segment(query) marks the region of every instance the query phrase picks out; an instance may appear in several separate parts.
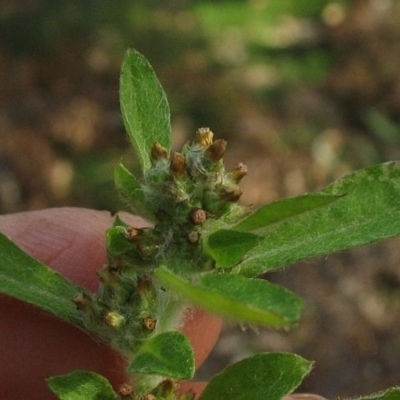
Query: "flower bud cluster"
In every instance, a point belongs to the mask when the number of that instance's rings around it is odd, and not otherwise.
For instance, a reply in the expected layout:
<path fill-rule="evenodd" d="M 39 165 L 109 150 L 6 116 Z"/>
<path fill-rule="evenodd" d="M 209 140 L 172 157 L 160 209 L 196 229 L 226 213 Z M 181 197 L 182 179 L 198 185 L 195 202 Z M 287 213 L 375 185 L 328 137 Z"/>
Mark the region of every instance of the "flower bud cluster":
<path fill-rule="evenodd" d="M 201 128 L 197 130 L 195 141 L 185 145 L 181 153 L 174 153 L 170 154 L 158 143 L 154 144 L 151 151 L 152 167 L 146 175 L 142 186 L 147 204 L 151 207 L 151 211 L 157 216 L 163 213 L 163 218 L 178 224 L 183 224 L 188 221 L 198 224 L 193 219 L 194 210 L 202 210 L 207 215 L 217 218 L 229 211 L 232 203 L 236 203 L 241 195 L 241 191 L 238 184 L 246 174 L 247 170 L 244 164 L 240 164 L 231 171 L 226 171 L 223 162 L 223 157 L 228 143 L 221 139 L 213 141 L 213 132 L 208 128 Z"/>

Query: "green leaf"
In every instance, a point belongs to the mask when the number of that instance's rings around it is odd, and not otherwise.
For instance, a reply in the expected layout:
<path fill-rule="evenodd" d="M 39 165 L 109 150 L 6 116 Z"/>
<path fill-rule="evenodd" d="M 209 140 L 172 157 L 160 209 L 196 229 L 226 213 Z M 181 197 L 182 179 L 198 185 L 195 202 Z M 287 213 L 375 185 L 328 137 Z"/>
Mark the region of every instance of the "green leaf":
<path fill-rule="evenodd" d="M 263 205 L 254 212 L 242 220 L 231 229 L 242 231 L 250 231 L 259 229 L 284 220 L 330 204 L 337 200 L 342 196 L 335 196 L 324 194 L 307 194 L 296 197 L 287 198 Z"/>
<path fill-rule="evenodd" d="M 211 274 L 204 277 L 197 285 L 184 280 L 170 271 L 166 267 L 162 266 L 155 271 L 155 275 L 160 279 L 162 285 L 176 292 L 207 311 L 211 312 L 229 319 L 261 325 L 266 325 L 276 327 L 284 327 L 297 323 L 299 319 L 303 305 L 301 299 L 288 290 L 264 280 L 256 279 L 249 279 L 238 275 L 218 274 Z"/>
<path fill-rule="evenodd" d="M 186 336 L 181 333 L 174 331 L 161 333 L 147 340 L 144 344 L 138 351 L 135 357 L 128 367 L 128 372 L 133 373 L 151 374 L 164 376 L 179 379 L 189 379 L 193 377 L 195 370 L 194 352 L 190 343 Z"/>
<path fill-rule="evenodd" d="M 400 235 L 400 162 L 390 162 L 358 171 L 339 180 L 326 188 L 321 194 L 332 196 L 343 196 L 336 201 L 326 206 L 284 220 L 258 232 L 266 238 L 261 241 L 247 253 L 244 260 L 233 270 L 245 276 L 251 277 L 313 256 L 330 253 Z"/>
<path fill-rule="evenodd" d="M 47 383 L 51 390 L 62 400 L 115 400 L 118 398 L 111 385 L 105 377 L 90 371 L 74 371 L 66 375 L 52 377 L 47 379 Z"/>
<path fill-rule="evenodd" d="M 126 229 L 122 226 L 114 226 L 106 231 L 106 245 L 109 257 L 113 257 L 126 254 L 134 250 L 134 246 L 125 237 L 125 233 Z"/>
<path fill-rule="evenodd" d="M 221 373 L 215 376 L 206 387 L 199 399 L 200 400 L 214 400 L 218 399 L 241 400 L 281 400 L 284 396 L 288 395 L 299 386 L 303 379 L 310 371 L 313 364 L 297 355 L 288 353 L 265 353 L 253 356 L 243 360 L 228 367 Z"/>
<path fill-rule="evenodd" d="M 133 49 L 129 49 L 124 58 L 120 80 L 120 97 L 121 109 L 125 126 L 130 140 L 136 151 L 144 174 L 151 167 L 150 152 L 151 148 L 154 142 L 158 142 L 168 150 L 171 148 L 171 136 L 170 113 L 168 102 L 165 93 L 150 64 L 142 55 Z"/>
<path fill-rule="evenodd" d="M 84 328 L 81 312 L 77 310 L 73 300 L 78 293 L 86 292 L 79 286 L 71 282 L 55 271 L 28 255 L 9 239 L 4 235 L 0 233 L 0 292 L 32 304 L 65 320 L 81 328 Z"/>
<path fill-rule="evenodd" d="M 122 197 L 129 205 L 131 207 L 135 214 L 147 218 L 154 218 L 154 215 L 147 209 L 146 204 L 145 197 L 140 184 L 136 179 L 132 173 L 121 163 L 118 163 L 114 171 L 114 180 L 117 190 Z"/>
<path fill-rule="evenodd" d="M 394 387 L 374 394 L 360 397 L 355 400 L 399 400 L 400 398 L 400 387 Z"/>
<path fill-rule="evenodd" d="M 225 268 L 237 264 L 249 250 L 255 246 L 261 238 L 257 235 L 250 233 L 222 229 L 224 230 L 219 230 L 211 234 L 204 243 L 204 250 L 216 261 L 217 267 Z"/>

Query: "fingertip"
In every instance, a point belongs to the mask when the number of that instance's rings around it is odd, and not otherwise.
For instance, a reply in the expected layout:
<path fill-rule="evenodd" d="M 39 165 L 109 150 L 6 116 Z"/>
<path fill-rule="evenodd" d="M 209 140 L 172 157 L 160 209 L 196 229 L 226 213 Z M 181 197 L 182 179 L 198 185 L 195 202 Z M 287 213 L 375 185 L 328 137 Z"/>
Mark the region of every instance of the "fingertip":
<path fill-rule="evenodd" d="M 103 266 L 106 260 L 105 231 L 112 225 L 114 218 L 109 212 L 80 208 L 54 208 L 0 216 L 0 230 L 13 240 L 26 252 L 59 272 L 72 281 L 92 291 L 97 290 L 98 282 L 95 272 Z M 139 228 L 147 224 L 143 219 L 127 214 L 123 216 Z"/>
<path fill-rule="evenodd" d="M 196 369 L 202 365 L 215 345 L 215 344 L 218 339 L 222 326 L 222 321 L 221 319 L 206 312 L 200 309 L 195 309 L 190 312 L 192 313 L 191 317 L 187 319 L 183 328 L 183 333 L 190 339 L 192 346 L 195 350 L 196 365 Z"/>

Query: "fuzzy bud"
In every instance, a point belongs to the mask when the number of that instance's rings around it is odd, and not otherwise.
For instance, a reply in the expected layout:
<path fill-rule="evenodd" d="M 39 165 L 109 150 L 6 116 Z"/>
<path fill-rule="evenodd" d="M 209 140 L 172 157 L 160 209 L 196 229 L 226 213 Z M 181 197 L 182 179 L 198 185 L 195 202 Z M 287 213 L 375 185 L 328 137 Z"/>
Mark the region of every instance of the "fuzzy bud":
<path fill-rule="evenodd" d="M 151 158 L 153 162 L 154 162 L 161 160 L 167 160 L 168 158 L 168 152 L 159 142 L 155 142 L 152 147 L 151 150 Z"/>
<path fill-rule="evenodd" d="M 124 237 L 129 241 L 134 241 L 141 235 L 142 231 L 142 230 L 137 228 L 131 227 L 127 227 L 124 232 Z"/>
<path fill-rule="evenodd" d="M 228 177 L 232 179 L 235 183 L 239 183 L 242 178 L 247 175 L 247 167 L 245 164 L 241 163 L 239 163 L 239 164 L 235 166 L 233 170 L 228 173 Z"/>
<path fill-rule="evenodd" d="M 139 399 L 142 400 L 157 400 L 155 396 L 151 394 L 147 394 L 143 396 Z"/>
<path fill-rule="evenodd" d="M 195 208 L 190 214 L 190 219 L 194 224 L 198 225 L 202 224 L 206 221 L 207 217 L 207 212 L 200 208 Z"/>
<path fill-rule="evenodd" d="M 210 159 L 215 162 L 216 162 L 223 158 L 227 145 L 227 141 L 226 141 L 222 139 L 219 139 L 212 143 L 212 144 L 207 150 L 207 154 Z"/>
<path fill-rule="evenodd" d="M 191 231 L 188 235 L 188 239 L 190 243 L 195 244 L 199 242 L 200 236 L 199 232 L 195 231 Z"/>
<path fill-rule="evenodd" d="M 125 317 L 119 313 L 115 311 L 109 311 L 104 315 L 103 319 L 106 324 L 110 327 L 115 329 L 119 329 L 125 322 Z"/>
<path fill-rule="evenodd" d="M 186 171 L 186 159 L 184 155 L 176 152 L 171 157 L 170 165 L 170 169 L 173 175 L 177 178 L 183 177 L 185 175 Z"/>
<path fill-rule="evenodd" d="M 118 392 L 120 396 L 125 397 L 130 396 L 134 393 L 133 388 L 132 386 L 126 383 L 124 383 L 120 388 Z"/>
<path fill-rule="evenodd" d="M 203 147 L 208 148 L 212 145 L 213 141 L 213 137 L 214 135 L 212 131 L 208 128 L 199 128 L 196 132 L 196 137 L 195 141 Z"/>
<path fill-rule="evenodd" d="M 154 328 L 155 330 L 157 324 L 157 320 L 153 318 L 149 317 L 147 317 L 143 319 L 142 322 L 143 327 L 148 331 L 154 331 Z"/>

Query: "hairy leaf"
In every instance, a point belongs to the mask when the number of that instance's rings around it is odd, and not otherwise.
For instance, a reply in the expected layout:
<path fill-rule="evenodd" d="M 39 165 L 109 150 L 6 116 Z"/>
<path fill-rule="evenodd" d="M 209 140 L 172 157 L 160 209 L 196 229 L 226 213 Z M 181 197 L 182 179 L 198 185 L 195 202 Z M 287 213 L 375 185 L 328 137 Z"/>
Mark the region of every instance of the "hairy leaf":
<path fill-rule="evenodd" d="M 121 163 L 118 163 L 114 171 L 114 180 L 117 190 L 122 197 L 129 205 L 132 209 L 134 213 L 140 216 L 147 218 L 154 218 L 153 214 L 147 209 L 144 194 L 139 183 L 131 172 Z"/>
<path fill-rule="evenodd" d="M 216 261 L 217 267 L 226 268 L 234 265 L 239 262 L 248 251 L 256 245 L 261 238 L 257 235 L 246 232 L 240 232 L 232 230 L 227 230 L 223 229 L 215 232 L 210 235 L 205 243 L 205 249 L 210 256 Z"/>
<path fill-rule="evenodd" d="M 380 392 L 365 396 L 360 397 L 353 400 L 399 400 L 400 398 L 400 387 L 395 387 Z"/>
<path fill-rule="evenodd" d="M 304 378 L 310 371 L 312 367 L 312 363 L 294 354 L 286 353 L 265 353 L 253 356 L 243 360 L 228 367 L 221 373 L 215 376 L 206 387 L 199 399 L 200 400 L 214 400 L 218 399 L 241 400 L 280 400 L 297 388 Z"/>
<path fill-rule="evenodd" d="M 208 311 L 232 320 L 276 327 L 284 327 L 297 323 L 302 309 L 302 301 L 294 294 L 288 290 L 264 280 L 246 278 L 236 275 L 219 274 L 207 275 L 197 284 L 193 284 L 174 274 L 165 267 L 159 267 L 155 273 L 164 286 L 173 290 L 188 299 L 195 304 Z"/>
<path fill-rule="evenodd" d="M 150 64 L 141 54 L 131 48 L 126 54 L 123 63 L 120 81 L 120 97 L 121 109 L 126 130 L 127 130 L 129 138 L 135 149 L 142 167 L 142 171 L 145 172 L 151 167 L 150 152 L 151 148 L 154 142 L 158 142 L 163 146 L 169 150 L 171 137 L 170 114 L 168 102 L 164 91 Z"/>
<path fill-rule="evenodd" d="M 322 193 L 331 196 L 342 196 L 337 201 L 304 214 L 291 217 L 258 232 L 266 238 L 261 241 L 247 253 L 242 263 L 235 267 L 235 271 L 249 277 L 304 259 L 314 256 L 338 251 L 392 237 L 400 234 L 400 162 L 390 162 L 358 171 L 339 180 L 326 188 Z"/>
<path fill-rule="evenodd" d="M 231 229 L 242 231 L 250 231 L 259 229 L 284 220 L 313 210 L 317 208 L 325 206 L 339 199 L 342 196 L 335 196 L 324 194 L 306 194 L 300 196 L 282 199 L 262 206 L 253 213 L 242 220 Z"/>
<path fill-rule="evenodd" d="M 118 398 L 111 385 L 105 377 L 90 371 L 81 371 L 77 370 L 65 375 L 52 377 L 47 379 L 47 383 L 51 390 L 58 396 L 60 400 L 115 400 Z"/>
<path fill-rule="evenodd" d="M 195 369 L 194 353 L 190 343 L 186 336 L 181 333 L 174 331 L 161 333 L 147 340 L 144 344 L 138 351 L 133 360 L 128 367 L 128 372 L 133 373 L 137 373 L 159 375 L 177 379 L 189 379 L 193 377 Z"/>
<path fill-rule="evenodd" d="M 58 273 L 37 260 L 28 255 L 9 239 L 4 235 L 0 233 L 0 292 L 32 304 L 65 320 L 81 328 L 84 327 L 80 311 L 77 310 L 73 300 L 78 293 L 84 292 L 83 288 L 73 283 Z"/>

